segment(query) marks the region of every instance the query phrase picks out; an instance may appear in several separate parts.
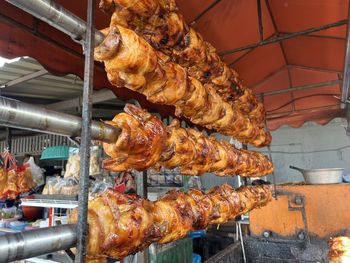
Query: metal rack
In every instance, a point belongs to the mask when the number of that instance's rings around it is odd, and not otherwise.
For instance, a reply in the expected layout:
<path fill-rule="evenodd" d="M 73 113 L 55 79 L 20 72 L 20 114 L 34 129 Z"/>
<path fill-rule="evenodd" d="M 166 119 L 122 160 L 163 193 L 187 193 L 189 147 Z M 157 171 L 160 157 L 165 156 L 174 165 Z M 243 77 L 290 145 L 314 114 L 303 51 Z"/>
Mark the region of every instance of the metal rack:
<path fill-rule="evenodd" d="M 81 161 L 82 165 L 80 179 L 80 193 L 78 203 L 68 205 L 72 207 L 78 206 L 78 226 L 60 226 L 60 230 L 52 228 L 42 229 L 8 235 L 0 240 L 0 261 L 11 261 L 30 257 L 41 254 L 69 248 L 76 245 L 77 251 L 75 262 L 85 262 L 87 231 L 87 215 L 90 145 L 92 139 L 108 142 L 116 141 L 120 131 L 101 122 L 92 122 L 91 117 L 94 61 L 93 56 L 94 43 L 99 44 L 103 39 L 103 35 L 94 29 L 94 14 L 95 0 L 88 0 L 87 17 L 87 25 L 85 22 L 52 1 L 46 0 L 10 0 L 8 2 L 46 22 L 63 32 L 69 35 L 76 41 L 83 45 L 85 56 L 83 100 L 82 118 L 52 111 L 5 98 L 0 98 L 0 124 L 7 126 L 75 137 L 81 136 Z M 58 204 L 47 203 L 47 200 L 37 200 L 33 201 L 24 201 L 25 205 L 47 205 L 51 207 Z M 42 244 L 38 247 L 32 244 L 40 241 L 46 240 L 46 244 Z M 68 232 L 69 236 L 62 236 L 64 232 Z"/>
<path fill-rule="evenodd" d="M 23 198 L 25 199 L 21 199 L 21 205 L 24 206 L 36 207 L 55 208 L 60 208 L 73 209 L 77 207 L 78 207 L 78 201 L 71 200 L 67 200 L 47 199 L 27 199 Z"/>

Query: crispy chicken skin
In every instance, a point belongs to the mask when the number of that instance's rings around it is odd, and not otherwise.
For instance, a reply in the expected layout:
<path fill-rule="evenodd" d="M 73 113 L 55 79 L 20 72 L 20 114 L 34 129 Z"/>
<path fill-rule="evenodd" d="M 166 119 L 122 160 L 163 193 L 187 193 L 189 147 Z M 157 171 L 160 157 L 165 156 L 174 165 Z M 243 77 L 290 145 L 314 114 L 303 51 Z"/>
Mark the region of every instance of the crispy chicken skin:
<path fill-rule="evenodd" d="M 188 74 L 204 83 L 210 83 L 219 95 L 228 103 L 236 106 L 247 116 L 251 119 L 262 125 L 265 117 L 265 111 L 262 103 L 254 96 L 253 92 L 244 85 L 237 72 L 229 68 L 221 59 L 213 46 L 203 40 L 202 36 L 191 27 L 186 24 L 182 16 L 178 13 L 178 9 L 174 0 L 101 0 L 100 5 L 101 9 L 106 12 L 112 14 L 111 23 L 111 27 L 119 25 L 132 29 L 145 39 L 154 48 L 170 56 L 172 61 L 178 63 L 187 70 Z"/>
<path fill-rule="evenodd" d="M 127 104 L 124 109 L 125 113 L 118 114 L 112 121 L 106 122 L 121 129 L 121 133 L 115 143 L 111 144 L 103 143 L 104 152 L 112 158 L 104 161 L 104 168 L 113 171 L 124 171 L 132 169 L 140 170 L 144 170 L 155 165 L 160 158 L 163 151 L 166 145 L 166 131 L 164 126 L 160 119 L 137 107 Z"/>
<path fill-rule="evenodd" d="M 219 176 L 233 175 L 250 176 L 257 177 L 267 175 L 273 171 L 273 165 L 266 156 L 260 153 L 241 149 L 237 149 L 226 141 L 218 141 L 213 137 L 205 136 L 202 132 L 189 128 L 184 128 L 180 127 L 179 121 L 175 120 L 166 128 L 161 120 L 145 111 L 133 105 L 127 104 L 125 107 L 125 113 L 121 113 L 115 116 L 113 120 L 106 123 L 121 129 L 121 133 L 118 139 L 115 143 L 104 143 L 103 146 L 106 153 L 110 158 L 104 161 L 104 168 L 113 171 L 125 171 L 133 169 L 140 170 L 145 170 L 149 168 L 154 168 L 158 169 L 162 167 L 169 169 L 178 167 L 181 173 L 185 175 L 201 175 L 207 172 L 212 172 Z"/>
<path fill-rule="evenodd" d="M 124 87 L 138 92 L 144 94 L 149 101 L 159 104 L 174 105 L 176 109 L 176 115 L 181 116 L 185 116 L 195 124 L 206 127 L 210 129 L 215 129 L 223 134 L 231 136 L 245 143 L 249 143 L 255 146 L 260 147 L 267 145 L 271 142 L 271 135 L 256 123 L 244 115 L 236 104 L 230 104 L 224 100 L 216 91 L 213 84 L 209 83 L 203 85 L 200 81 L 195 78 L 189 76 L 185 68 L 173 62 L 165 55 L 155 51 L 144 39 L 131 30 L 119 25 L 109 27 L 111 28 L 103 33 L 107 34 L 105 39 L 95 50 L 95 59 L 104 62 L 108 78 L 111 83 L 118 87 Z"/>
<path fill-rule="evenodd" d="M 265 205 L 270 201 L 272 196 L 270 185 L 246 186 L 236 191 L 229 185 L 225 184 L 211 189 L 206 193 L 192 188 L 186 193 L 176 190 L 172 190 L 156 201 L 152 202 L 134 195 L 122 194 L 110 189 L 89 201 L 88 208 L 88 238 L 87 255 L 91 263 L 106 262 L 106 257 L 120 258 L 135 253 L 144 249 L 154 242 L 162 244 L 174 241 L 185 237 L 191 230 L 204 229 L 210 224 L 221 224 L 233 219 L 237 216 L 251 210 Z M 77 212 L 75 209 L 70 216 L 70 223 L 77 223 Z"/>

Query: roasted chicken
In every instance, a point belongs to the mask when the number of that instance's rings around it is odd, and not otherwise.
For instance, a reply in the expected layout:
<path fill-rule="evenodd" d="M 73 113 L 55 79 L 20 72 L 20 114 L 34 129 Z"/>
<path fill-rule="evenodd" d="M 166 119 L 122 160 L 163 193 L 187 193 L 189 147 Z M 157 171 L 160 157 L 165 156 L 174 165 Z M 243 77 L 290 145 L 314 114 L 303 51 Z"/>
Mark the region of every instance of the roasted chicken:
<path fill-rule="evenodd" d="M 118 137 L 118 140 L 112 144 L 104 143 L 104 151 L 113 159 L 106 160 L 104 163 L 104 168 L 109 170 L 118 171 L 126 171 L 130 169 L 145 170 L 149 167 L 153 167 L 159 159 L 165 147 L 166 139 L 166 130 L 161 120 L 145 111 L 135 106 L 129 104 L 124 108 L 125 113 L 117 114 L 113 120 L 107 123 L 112 125 L 121 129 L 121 133 Z"/>
<path fill-rule="evenodd" d="M 245 186 L 236 191 L 229 185 L 225 184 L 213 188 L 206 193 L 192 189 L 188 193 L 172 190 L 155 202 L 148 201 L 137 196 L 126 195 L 109 189 L 88 203 L 88 221 L 89 225 L 87 253 L 92 262 L 103 262 L 103 258 L 108 257 L 119 258 L 135 253 L 144 249 L 154 242 L 163 244 L 183 238 L 193 229 L 205 229 L 210 224 L 221 224 L 233 219 L 237 216 L 252 209 L 266 205 L 272 198 L 271 187 L 267 185 L 253 186 Z M 73 211 L 70 219 L 71 223 L 77 223 L 77 211 Z M 246 199 L 248 195 L 252 199 Z"/>
<path fill-rule="evenodd" d="M 214 89 L 213 84 L 203 84 L 196 79 L 187 75 L 187 71 L 182 67 L 177 64 L 170 61 L 168 57 L 155 51 L 145 40 L 140 37 L 133 31 L 118 25 L 110 28 L 109 29 L 105 39 L 95 50 L 95 59 L 104 62 L 108 78 L 111 83 L 118 87 L 125 87 L 144 94 L 148 100 L 154 103 L 170 105 L 174 105 L 176 109 L 176 116 L 184 115 L 194 123 L 211 129 L 215 129 L 222 133 L 233 137 L 245 143 L 249 143 L 259 147 L 267 145 L 271 142 L 271 135 L 262 128 L 256 123 L 243 115 L 237 105 L 231 105 L 223 100 Z"/>
<path fill-rule="evenodd" d="M 162 167 L 170 169 L 178 167 L 181 173 L 187 175 L 200 175 L 207 172 L 213 172 L 220 176 L 231 175 L 252 176 L 263 176 L 273 172 L 273 166 L 266 156 L 260 153 L 241 149 L 239 150 L 232 145 L 225 141 L 218 141 L 213 137 L 207 137 L 202 133 L 193 129 L 180 127 L 179 123 L 176 119 L 167 127 L 156 117 L 141 109 L 131 104 L 127 104 L 124 109 L 126 113 L 121 113 L 115 116 L 115 118 L 107 123 L 122 130 L 116 143 L 104 143 L 103 146 L 105 151 L 111 158 L 104 161 L 104 168 L 110 170 L 118 172 L 132 169 L 143 170 L 150 168 L 158 169 Z"/>
<path fill-rule="evenodd" d="M 6 170 L 2 167 L 0 167 L 0 199 L 1 199 L 5 198 L 7 193 L 5 193 L 5 189 L 7 186 L 7 174 Z"/>
<path fill-rule="evenodd" d="M 262 124 L 265 114 L 263 104 L 257 100 L 252 91 L 244 86 L 236 71 L 230 69 L 220 58 L 213 47 L 209 43 L 205 42 L 200 34 L 186 24 L 179 13 L 175 1 L 161 0 L 143 0 L 139 1 L 129 0 L 101 0 L 100 5 L 101 9 L 112 14 L 111 21 L 111 27 L 118 25 L 132 29 L 144 38 L 156 49 L 166 53 L 175 62 L 186 68 L 189 75 L 196 78 L 204 83 L 210 83 L 213 87 L 224 100 L 230 104 L 237 106 L 246 116 Z"/>
<path fill-rule="evenodd" d="M 34 183 L 32 175 L 29 169 L 25 167 L 18 167 L 15 169 L 7 170 L 0 166 L 0 199 L 15 199 L 20 193 L 28 192 L 37 185 Z"/>
<path fill-rule="evenodd" d="M 345 263 L 350 262 L 350 238 L 345 236 L 339 236 L 341 237 L 332 238 L 329 242 L 329 262 L 332 263 Z"/>

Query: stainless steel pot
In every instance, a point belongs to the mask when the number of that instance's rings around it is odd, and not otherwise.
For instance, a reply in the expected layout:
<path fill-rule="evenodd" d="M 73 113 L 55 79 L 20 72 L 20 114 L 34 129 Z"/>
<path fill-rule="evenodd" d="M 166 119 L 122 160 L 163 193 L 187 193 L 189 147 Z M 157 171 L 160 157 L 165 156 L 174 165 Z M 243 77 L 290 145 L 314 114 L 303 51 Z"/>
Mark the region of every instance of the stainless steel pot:
<path fill-rule="evenodd" d="M 345 168 L 336 168 L 316 169 L 302 169 L 294 166 L 290 166 L 291 169 L 293 169 L 297 170 L 302 173 L 306 183 L 309 184 L 332 184 L 341 183 L 342 181 L 342 177 L 344 169 Z"/>

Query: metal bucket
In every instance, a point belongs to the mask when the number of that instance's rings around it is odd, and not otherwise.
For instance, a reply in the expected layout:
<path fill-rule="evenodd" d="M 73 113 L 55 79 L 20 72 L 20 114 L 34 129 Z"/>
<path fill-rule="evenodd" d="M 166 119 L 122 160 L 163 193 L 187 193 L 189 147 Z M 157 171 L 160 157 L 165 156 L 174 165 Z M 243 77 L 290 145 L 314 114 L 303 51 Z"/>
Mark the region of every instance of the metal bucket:
<path fill-rule="evenodd" d="M 345 168 L 336 168 L 316 169 L 302 169 L 297 167 L 291 166 L 289 168 L 297 170 L 302 173 L 306 183 L 309 184 L 332 184 L 341 183 L 342 181 L 342 177 L 344 169 Z"/>

